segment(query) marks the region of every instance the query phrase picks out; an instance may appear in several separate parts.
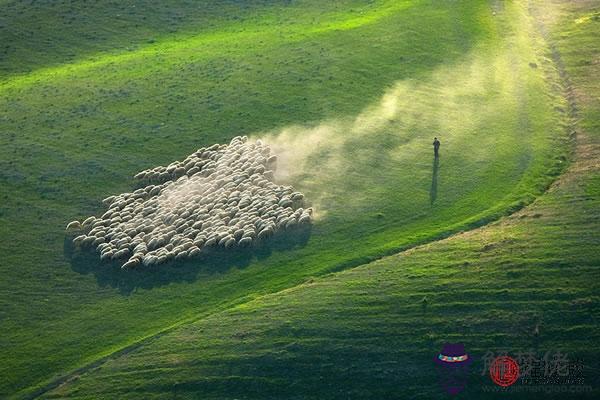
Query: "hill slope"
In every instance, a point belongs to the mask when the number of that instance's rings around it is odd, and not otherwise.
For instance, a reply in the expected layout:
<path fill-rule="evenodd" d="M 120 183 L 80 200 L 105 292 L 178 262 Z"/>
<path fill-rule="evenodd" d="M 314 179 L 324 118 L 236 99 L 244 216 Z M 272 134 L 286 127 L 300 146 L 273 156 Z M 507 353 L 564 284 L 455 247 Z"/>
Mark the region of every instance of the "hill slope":
<path fill-rule="evenodd" d="M 530 4 L 530 10 L 550 44 L 550 52 L 564 79 L 578 142 L 573 163 L 555 185 L 532 205 L 500 222 L 395 255 L 357 268 L 310 281 L 295 288 L 261 298 L 179 328 L 68 383 L 46 396 L 76 398 L 187 398 L 200 395 L 204 398 L 443 398 L 448 397 L 437 387 L 432 358 L 445 341 L 463 342 L 471 354 L 477 357 L 466 394 L 470 398 L 499 398 L 507 393 L 494 393 L 481 358 L 488 352 L 508 351 L 512 355 L 531 349 L 538 354 L 559 350 L 583 361 L 586 386 L 572 386 L 569 390 L 581 388 L 582 392 L 512 392 L 511 398 L 597 398 L 600 392 L 598 376 L 600 353 L 599 305 L 600 275 L 599 235 L 600 219 L 600 128 L 597 117 L 600 110 L 598 71 L 599 50 L 594 40 L 600 29 L 595 19 L 600 11 L 589 4 L 556 1 L 553 12 L 556 22 L 541 13 L 542 2 Z"/>
<path fill-rule="evenodd" d="M 0 149 L 2 193 L 0 243 L 1 264 L 0 303 L 2 360 L 0 394 L 21 396 L 60 379 L 63 375 L 184 324 L 263 295 L 289 288 L 311 277 L 354 266 L 489 221 L 523 206 L 542 192 L 561 170 L 568 150 L 566 103 L 558 85 L 558 73 L 545 56 L 545 45 L 522 6 L 464 0 L 441 5 L 423 1 L 345 1 L 332 4 L 308 0 L 291 3 L 254 2 L 232 18 L 233 1 L 205 11 L 194 2 L 182 2 L 180 13 L 189 15 L 173 33 L 157 28 L 171 10 L 158 7 L 132 12 L 131 23 L 117 16 L 114 6 L 79 7 L 80 19 L 69 3 L 40 3 L 23 11 L 18 2 L 3 2 L 2 43 L 11 43 L 1 66 L 7 73 L 0 82 Z M 176 159 L 202 145 L 223 142 L 238 134 L 267 135 L 285 149 L 315 142 L 289 181 L 307 194 L 322 215 L 308 237 L 272 244 L 251 254 L 239 254 L 157 271 L 126 274 L 72 250 L 62 232 L 66 221 L 101 211 L 100 198 L 132 188 L 131 176 L 139 170 Z M 17 15 L 31 16 L 31 21 L 49 16 L 71 16 L 78 29 L 26 28 Z M 437 166 L 431 158 L 431 137 L 439 132 L 443 142 L 442 159 Z M 44 39 L 67 50 L 45 53 Z M 96 32 L 101 32 L 105 40 L 98 44 Z"/>

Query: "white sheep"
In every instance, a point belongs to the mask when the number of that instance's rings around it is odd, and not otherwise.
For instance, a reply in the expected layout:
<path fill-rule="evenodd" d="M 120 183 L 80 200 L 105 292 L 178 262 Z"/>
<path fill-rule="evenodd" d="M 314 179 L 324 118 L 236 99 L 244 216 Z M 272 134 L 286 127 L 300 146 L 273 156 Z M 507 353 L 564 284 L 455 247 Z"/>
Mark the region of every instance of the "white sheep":
<path fill-rule="evenodd" d="M 200 255 L 203 248 L 218 245 L 228 249 L 236 246 L 250 246 L 255 238 L 266 239 L 280 230 L 292 228 L 298 224 L 310 223 L 312 209 L 301 209 L 304 196 L 289 186 L 279 186 L 272 182 L 277 157 L 270 154 L 270 148 L 259 141 L 252 143 L 245 137 L 236 137 L 227 145 L 214 145 L 207 148 L 201 148 L 183 160 L 174 162 L 168 165 L 145 170 L 135 175 L 136 179 L 145 180 L 149 184 L 132 192 L 108 197 L 102 201 L 109 209 L 98 219 L 91 217 L 79 224 L 74 221 L 67 225 L 67 230 L 77 230 L 78 226 L 89 234 L 76 237 L 73 241 L 76 245 L 90 245 L 98 250 L 101 259 L 121 259 L 133 254 L 123 265 L 124 270 L 140 265 L 149 266 L 166 262 L 174 258 L 179 260 Z"/>
<path fill-rule="evenodd" d="M 66 230 L 69 231 L 76 231 L 81 230 L 82 227 L 80 222 L 76 220 L 69 222 L 66 227 Z"/>
<path fill-rule="evenodd" d="M 136 258 L 132 258 L 120 267 L 123 269 L 126 269 L 133 268 L 139 265 L 140 261 Z"/>

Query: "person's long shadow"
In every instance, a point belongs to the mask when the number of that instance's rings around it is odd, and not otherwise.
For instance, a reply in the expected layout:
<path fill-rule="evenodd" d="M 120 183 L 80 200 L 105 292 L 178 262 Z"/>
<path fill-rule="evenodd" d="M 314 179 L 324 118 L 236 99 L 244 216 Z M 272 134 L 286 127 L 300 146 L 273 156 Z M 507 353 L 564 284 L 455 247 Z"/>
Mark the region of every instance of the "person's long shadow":
<path fill-rule="evenodd" d="M 215 248 L 207 251 L 199 257 L 184 261 L 174 261 L 157 266 L 145 267 L 125 271 L 120 268 L 121 262 L 101 262 L 97 253 L 90 249 L 80 249 L 75 247 L 70 236 L 65 237 L 64 244 L 64 256 L 70 261 L 72 270 L 82 274 L 94 274 L 100 287 L 110 286 L 118 289 L 124 295 L 128 295 L 137 288 L 143 288 L 147 289 L 161 286 L 174 282 L 194 282 L 201 276 L 223 273 L 232 268 L 245 268 L 254 260 L 259 260 L 267 258 L 275 251 L 286 251 L 305 246 L 310 236 L 312 226 L 308 225 L 281 232 L 266 241 L 260 241 L 247 248 L 219 249 Z"/>
<path fill-rule="evenodd" d="M 430 204 L 433 205 L 437 197 L 438 176 L 439 164 L 439 158 L 438 156 L 434 156 L 431 187 L 430 190 Z"/>

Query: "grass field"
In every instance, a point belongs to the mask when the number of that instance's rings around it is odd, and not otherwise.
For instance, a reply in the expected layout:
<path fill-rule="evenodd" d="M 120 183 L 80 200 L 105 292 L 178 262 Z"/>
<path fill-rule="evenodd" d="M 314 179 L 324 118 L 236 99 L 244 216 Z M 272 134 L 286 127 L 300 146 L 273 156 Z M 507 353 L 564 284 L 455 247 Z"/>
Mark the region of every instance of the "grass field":
<path fill-rule="evenodd" d="M 400 396 L 430 398 L 440 394 L 426 363 L 448 337 L 463 341 L 473 353 L 492 348 L 555 347 L 586 357 L 598 355 L 598 144 L 597 12 L 592 3 L 489 2 L 361 1 L 320 2 L 305 0 L 290 2 L 223 2 L 211 6 L 182 1 L 175 6 L 57 3 L 0 2 L 0 42 L 6 43 L 0 62 L 0 181 L 2 185 L 0 249 L 1 397 L 175 398 L 196 395 L 206 398 L 344 398 Z M 238 254 L 156 271 L 124 273 L 73 251 L 64 236 L 64 223 L 101 210 L 100 198 L 132 188 L 134 172 L 183 157 L 198 148 L 241 134 L 266 138 L 298 164 L 284 177 L 313 200 L 318 216 L 308 236 L 282 240 L 252 253 Z M 443 142 L 439 164 L 433 161 L 430 142 L 436 134 Z M 522 211 L 489 226 L 436 242 L 451 234 L 486 224 L 518 210 Z M 571 166 L 549 193 L 541 195 L 573 159 Z M 398 365 L 398 358 L 413 356 L 415 364 Z M 599 365 L 591 357 L 589 367 L 597 373 Z M 481 381 L 470 389 L 481 394 Z"/>

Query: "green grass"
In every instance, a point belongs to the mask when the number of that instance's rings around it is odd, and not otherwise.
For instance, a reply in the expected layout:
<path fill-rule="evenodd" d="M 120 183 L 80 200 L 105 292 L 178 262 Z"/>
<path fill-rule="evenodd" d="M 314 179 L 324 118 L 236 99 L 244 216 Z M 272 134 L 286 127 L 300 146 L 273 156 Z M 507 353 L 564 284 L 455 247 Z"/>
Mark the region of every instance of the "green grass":
<path fill-rule="evenodd" d="M 279 29 L 289 24 L 308 26 L 313 30 L 332 27 L 341 21 L 348 27 L 369 21 L 364 18 L 344 18 L 354 13 L 355 17 L 367 10 L 363 1 L 349 1 L 308 7 L 306 2 L 299 3 L 258 0 L 241 2 L 233 0 L 221 1 L 217 3 L 178 0 L 160 4 L 149 1 L 139 1 L 135 3 L 109 2 L 85 3 L 73 1 L 63 1 L 47 4 L 4 1 L 0 30 L 3 40 L 2 56 L 0 68 L 6 75 L 24 75 L 42 68 L 53 70 L 59 69 L 65 64 L 89 64 L 94 61 L 112 59 L 154 49 L 170 47 L 176 42 L 187 42 L 196 37 L 196 42 L 228 36 L 241 37 L 265 32 L 290 34 Z"/>
<path fill-rule="evenodd" d="M 574 162 L 553 188 L 532 205 L 500 222 L 348 270 L 305 282 L 292 289 L 265 296 L 176 329 L 135 350 L 108 362 L 49 394 L 44 398 L 194 398 L 219 399 L 316 398 L 404 398 L 427 399 L 448 397 L 438 388 L 432 358 L 446 341 L 463 342 L 476 360 L 464 398 L 597 398 L 600 392 L 598 376 L 600 349 L 599 313 L 600 265 L 599 241 L 600 207 L 600 132 L 595 117 L 600 109 L 598 63 L 588 62 L 598 58 L 599 50 L 592 38 L 599 37 L 600 24 L 578 22 L 600 13 L 588 4 L 554 2 L 546 15 L 539 14 L 546 2 L 533 3 L 533 12 L 548 29 L 548 38 L 558 53 L 546 55 L 563 65 L 573 107 L 568 110 L 576 120 L 577 146 Z M 531 349 L 539 354 L 559 350 L 584 361 L 586 382 L 593 390 L 585 393 L 489 393 L 484 389 L 494 387 L 486 374 L 480 374 L 483 364 L 481 357 L 488 351 L 508 350 L 511 355 Z"/>
<path fill-rule="evenodd" d="M 0 79 L 0 181 L 2 185 L 0 251 L 2 255 L 0 291 L 1 344 L 0 395 L 23 395 L 66 373 L 160 332 L 325 274 L 350 267 L 493 220 L 532 201 L 561 172 L 569 151 L 564 99 L 556 70 L 524 6 L 510 3 L 494 16 L 490 5 L 479 1 L 437 2 L 358 1 L 322 2 L 306 0 L 289 4 L 254 2 L 240 9 L 235 2 L 209 7 L 181 1 L 178 11 L 160 6 L 120 13 L 118 4 L 88 7 L 69 3 L 24 7 L 19 3 L 1 2 L 0 41 L 9 44 L 0 66 L 5 75 Z M 182 157 L 202 145 L 225 141 L 236 135 L 276 133 L 289 126 L 296 138 L 329 128 L 323 151 L 334 150 L 335 159 L 293 177 L 292 182 L 317 204 L 320 215 L 307 240 L 292 248 L 272 249 L 151 273 L 124 274 L 80 256 L 72 259 L 62 230 L 66 221 L 100 211 L 99 198 L 130 189 L 134 172 Z M 438 134 L 443 143 L 436 185 L 432 185 L 431 139 Z M 72 22 L 36 24 L 54 18 Z"/>
<path fill-rule="evenodd" d="M 432 359 L 445 341 L 464 342 L 471 355 L 476 357 L 465 398 L 488 398 L 482 388 L 493 385 L 487 375 L 481 376 L 482 358 L 487 351 L 508 350 L 514 357 L 518 351 L 535 350 L 538 354 L 557 349 L 585 360 L 587 382 L 595 391 L 579 398 L 595 398 L 598 394 L 597 377 L 600 336 L 597 325 L 599 300 L 598 245 L 598 198 L 587 198 L 580 187 L 589 181 L 585 176 L 579 176 L 522 213 L 502 223 L 328 277 L 308 282 L 289 291 L 264 297 L 175 330 L 132 352 L 106 363 L 102 367 L 55 391 L 43 398 L 197 398 L 217 399 L 316 398 L 444 398 L 448 396 L 438 388 Z M 532 394 L 510 395 L 519 398 L 576 398 L 563 394 Z M 534 336 L 535 326 L 539 324 L 540 336 Z"/>

